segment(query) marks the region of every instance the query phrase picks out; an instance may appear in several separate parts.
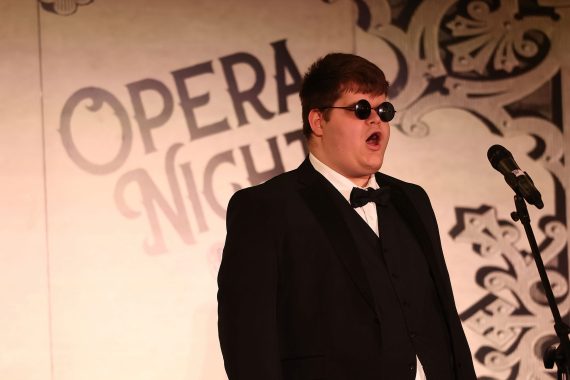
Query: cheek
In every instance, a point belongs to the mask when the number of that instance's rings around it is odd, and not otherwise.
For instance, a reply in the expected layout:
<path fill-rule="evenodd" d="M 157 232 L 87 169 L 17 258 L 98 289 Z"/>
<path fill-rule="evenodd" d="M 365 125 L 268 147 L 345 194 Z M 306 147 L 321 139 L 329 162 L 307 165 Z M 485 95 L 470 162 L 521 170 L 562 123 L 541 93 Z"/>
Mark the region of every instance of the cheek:
<path fill-rule="evenodd" d="M 343 150 L 349 147 L 352 143 L 352 137 L 343 130 L 336 130 L 335 133 L 328 136 L 328 143 L 330 147 L 334 147 L 335 150 Z"/>
<path fill-rule="evenodd" d="M 385 137 L 384 138 L 386 144 L 387 144 L 390 137 L 390 132 L 391 132 L 389 124 L 388 127 L 387 125 L 384 131 L 383 132 L 385 133 L 383 133 Z"/>

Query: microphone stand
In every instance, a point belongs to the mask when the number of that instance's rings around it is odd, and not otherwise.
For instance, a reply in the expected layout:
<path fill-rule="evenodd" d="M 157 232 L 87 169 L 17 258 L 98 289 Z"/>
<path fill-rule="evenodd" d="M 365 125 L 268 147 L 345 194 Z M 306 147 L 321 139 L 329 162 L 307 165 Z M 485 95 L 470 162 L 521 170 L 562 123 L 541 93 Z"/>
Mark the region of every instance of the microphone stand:
<path fill-rule="evenodd" d="M 536 264 L 554 321 L 554 329 L 559 340 L 558 347 L 552 346 L 546 349 L 543 356 L 544 367 L 551 370 L 556 363 L 557 369 L 557 380 L 570 380 L 570 341 L 568 336 L 570 329 L 562 320 L 555 298 L 553 294 L 551 285 L 546 272 L 535 237 L 530 223 L 530 219 L 526 203 L 523 197 L 518 194 L 514 196 L 516 211 L 511 213 L 511 217 L 515 222 L 520 220 L 524 227 L 528 240 L 530 244 L 533 257 Z"/>

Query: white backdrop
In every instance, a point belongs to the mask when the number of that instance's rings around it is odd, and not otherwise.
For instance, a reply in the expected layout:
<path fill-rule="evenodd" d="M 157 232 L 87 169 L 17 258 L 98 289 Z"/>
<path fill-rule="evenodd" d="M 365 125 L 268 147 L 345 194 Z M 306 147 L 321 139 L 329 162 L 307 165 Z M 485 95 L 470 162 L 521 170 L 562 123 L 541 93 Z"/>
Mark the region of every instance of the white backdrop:
<path fill-rule="evenodd" d="M 497 125 L 505 115 L 493 108 L 498 101 L 492 99 L 473 107 L 464 93 L 451 86 L 449 93 L 429 94 L 431 77 L 448 75 L 446 80 L 464 84 L 444 58 L 429 67 L 430 50 L 418 54 L 416 43 L 429 43 L 429 17 L 434 17 L 436 31 L 451 16 L 455 2 L 423 2 L 407 29 L 397 28 L 396 13 L 385 1 L 231 1 L 181 0 L 149 1 L 30 1 L 4 0 L 0 5 L 0 168 L 3 178 L 0 194 L 0 242 L 0 379 L 98 380 L 103 379 L 225 379 L 216 328 L 216 276 L 225 235 L 224 212 L 232 192 L 296 167 L 306 155 L 300 133 L 299 77 L 315 59 L 331 51 L 357 52 L 378 64 L 397 87 L 393 98 L 398 111 L 383 172 L 425 186 L 435 207 L 457 303 L 473 353 L 487 346 L 502 353 L 497 367 L 482 353 L 476 361 L 477 374 L 496 378 L 546 376 L 535 350 L 551 328 L 546 308 L 537 304 L 524 321 L 510 319 L 537 277 L 532 266 L 514 276 L 515 288 L 493 290 L 476 280 L 489 265 L 505 269 L 529 249 L 523 236 L 505 233 L 505 222 L 513 208 L 510 190 L 485 159 L 487 147 L 497 143 L 507 146 L 542 191 L 545 209 L 531 211 L 539 242 L 548 250 L 565 307 L 568 269 L 565 190 L 569 178 L 562 158 L 569 145 L 568 132 L 542 121 L 507 118 L 515 127 L 514 132 L 491 129 L 477 113 L 486 106 Z M 515 79 L 509 88 L 512 100 L 537 90 Z M 563 90 L 568 56 L 553 57 Z M 476 252 L 486 236 L 498 251 L 487 256 Z M 513 307 L 508 316 L 493 313 L 491 307 L 501 301 Z M 547 148 L 536 155 L 537 135 Z M 552 33 L 550 53 L 561 44 Z M 558 108 L 570 102 L 563 95 Z M 567 30 L 558 23 L 553 30 Z"/>

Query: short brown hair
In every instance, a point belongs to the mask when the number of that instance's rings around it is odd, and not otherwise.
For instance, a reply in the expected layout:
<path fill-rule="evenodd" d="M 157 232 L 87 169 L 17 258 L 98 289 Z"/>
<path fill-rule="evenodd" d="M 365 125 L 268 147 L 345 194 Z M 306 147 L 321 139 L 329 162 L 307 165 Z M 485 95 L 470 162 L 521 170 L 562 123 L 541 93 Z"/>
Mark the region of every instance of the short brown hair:
<path fill-rule="evenodd" d="M 359 92 L 367 94 L 380 95 L 387 94 L 389 85 L 382 70 L 371 62 L 357 55 L 342 53 L 331 53 L 319 59 L 312 64 L 304 76 L 300 92 L 302 108 L 303 132 L 306 137 L 310 138 L 312 131 L 308 119 L 309 112 L 314 109 L 330 106 L 345 92 Z"/>

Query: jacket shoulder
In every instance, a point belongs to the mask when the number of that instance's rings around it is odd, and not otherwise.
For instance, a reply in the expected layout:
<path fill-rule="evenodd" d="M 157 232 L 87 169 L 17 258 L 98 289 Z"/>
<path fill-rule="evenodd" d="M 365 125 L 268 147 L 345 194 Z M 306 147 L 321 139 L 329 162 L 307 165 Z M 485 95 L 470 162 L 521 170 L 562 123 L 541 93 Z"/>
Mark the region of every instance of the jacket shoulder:
<path fill-rule="evenodd" d="M 415 195 L 421 195 L 427 197 L 427 193 L 425 191 L 421 186 L 414 183 L 404 181 L 395 177 L 394 177 L 380 172 L 376 174 L 377 180 L 380 186 L 385 185 L 391 186 L 396 186 L 406 192 Z"/>
<path fill-rule="evenodd" d="M 263 183 L 241 189 L 234 193 L 230 200 L 229 204 L 249 200 L 251 199 L 261 203 L 270 202 L 276 202 L 289 196 L 296 187 L 297 181 L 297 169 L 291 171 L 285 172 L 278 175 Z"/>

